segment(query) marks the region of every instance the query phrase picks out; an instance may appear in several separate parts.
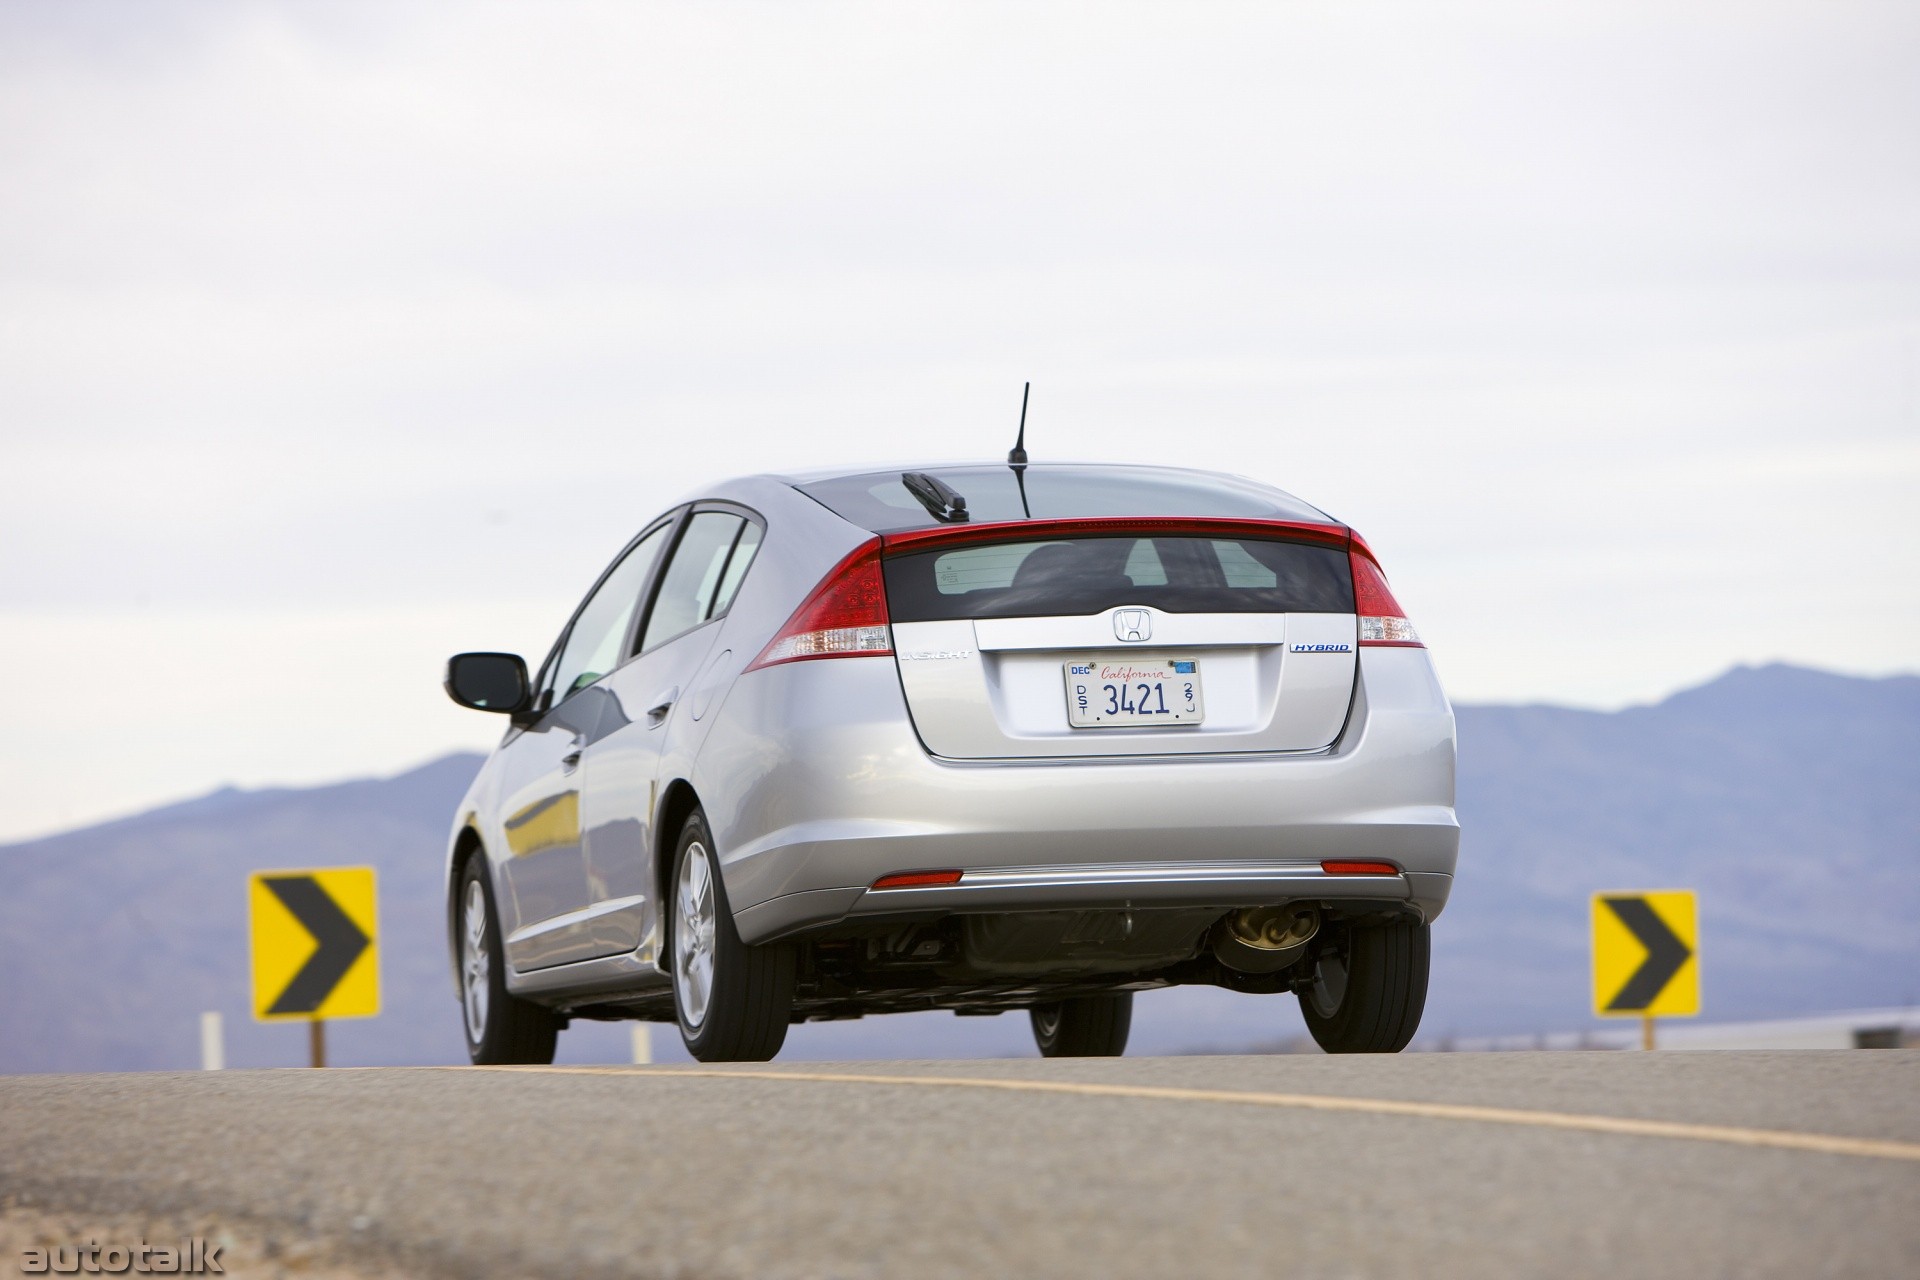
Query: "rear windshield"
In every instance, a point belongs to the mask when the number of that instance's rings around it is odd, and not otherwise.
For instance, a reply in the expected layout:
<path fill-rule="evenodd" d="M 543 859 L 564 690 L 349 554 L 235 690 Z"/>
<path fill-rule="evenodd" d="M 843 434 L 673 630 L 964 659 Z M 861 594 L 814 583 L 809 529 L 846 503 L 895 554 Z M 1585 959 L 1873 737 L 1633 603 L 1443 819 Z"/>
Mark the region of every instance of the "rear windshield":
<path fill-rule="evenodd" d="M 878 533 L 933 526 L 943 522 L 907 485 L 905 474 L 927 475 L 940 481 L 965 500 L 969 520 L 974 523 L 1044 519 L 1130 516 L 1151 517 L 1230 517 L 1334 523 L 1328 515 L 1278 490 L 1230 476 L 1160 468 L 1033 463 L 1019 476 L 1009 465 L 942 467 L 911 473 L 892 471 L 840 477 L 798 485 L 799 489 L 849 522 Z"/>
<path fill-rule="evenodd" d="M 1092 537 L 985 544 L 896 555 L 883 561 L 890 616 L 900 622 L 1089 614 L 1124 605 L 1146 605 L 1170 612 L 1259 613 L 1353 613 L 1354 600 L 1347 554 L 1336 548 L 1252 539 L 1185 537 Z"/>

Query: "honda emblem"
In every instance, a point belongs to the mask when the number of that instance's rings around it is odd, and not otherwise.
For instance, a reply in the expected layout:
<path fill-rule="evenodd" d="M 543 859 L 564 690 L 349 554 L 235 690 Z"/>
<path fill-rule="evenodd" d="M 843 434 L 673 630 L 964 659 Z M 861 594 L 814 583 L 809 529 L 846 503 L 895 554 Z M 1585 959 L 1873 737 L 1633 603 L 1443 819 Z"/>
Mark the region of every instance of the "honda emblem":
<path fill-rule="evenodd" d="M 1151 639 L 1151 622 L 1149 610 L 1144 609 L 1119 609 L 1114 612 L 1113 619 L 1114 631 L 1117 639 L 1127 642 L 1142 642 Z"/>

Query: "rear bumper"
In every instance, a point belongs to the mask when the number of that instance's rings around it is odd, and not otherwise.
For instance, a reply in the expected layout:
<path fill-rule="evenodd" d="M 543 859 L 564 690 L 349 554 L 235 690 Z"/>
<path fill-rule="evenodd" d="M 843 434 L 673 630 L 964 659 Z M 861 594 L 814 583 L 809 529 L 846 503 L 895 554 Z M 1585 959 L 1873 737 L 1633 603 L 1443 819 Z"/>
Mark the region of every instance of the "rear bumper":
<path fill-rule="evenodd" d="M 1354 707 L 1343 736 L 1330 750 L 1313 754 L 958 763 L 931 758 L 914 736 L 890 658 L 793 663 L 752 673 L 737 682 L 700 757 L 694 780 L 712 823 L 737 924 L 744 939 L 756 943 L 861 916 L 1119 906 L 1248 905 L 1303 899 L 1402 903 L 1431 920 L 1445 905 L 1457 856 L 1453 718 L 1424 649 L 1363 649 Z M 916 869 L 955 869 L 965 873 L 953 886 L 875 891 L 866 888 L 885 874 Z M 1398 876 L 1328 876 L 1318 863 L 1338 859 L 1385 860 L 1403 869 Z"/>
<path fill-rule="evenodd" d="M 1298 900 L 1352 904 L 1403 903 L 1426 919 L 1439 912 L 1450 887 L 1451 875 L 1435 872 L 1358 876 L 1330 875 L 1314 864 L 1282 863 L 1193 864 L 1188 863 L 1030 867 L 967 871 L 955 885 L 878 890 L 853 888 L 806 891 L 778 896 L 736 914 L 736 924 L 748 941 L 766 941 L 849 919 L 945 914 L 1126 907 L 1143 909 L 1204 906 L 1228 909 Z"/>

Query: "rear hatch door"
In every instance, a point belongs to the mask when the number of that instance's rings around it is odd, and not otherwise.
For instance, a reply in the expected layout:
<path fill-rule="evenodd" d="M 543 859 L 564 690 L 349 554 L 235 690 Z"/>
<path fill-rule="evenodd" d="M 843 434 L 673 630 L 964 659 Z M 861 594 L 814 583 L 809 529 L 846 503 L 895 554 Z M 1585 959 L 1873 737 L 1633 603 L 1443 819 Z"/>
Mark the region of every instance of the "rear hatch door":
<path fill-rule="evenodd" d="M 1346 721 L 1355 679 L 1356 622 L 1345 529 L 1299 530 L 1253 523 L 1106 519 L 920 531 L 888 537 L 884 568 L 897 664 L 914 726 L 929 752 L 952 759 L 1125 757 L 1254 752 L 1311 752 L 1329 747 Z"/>

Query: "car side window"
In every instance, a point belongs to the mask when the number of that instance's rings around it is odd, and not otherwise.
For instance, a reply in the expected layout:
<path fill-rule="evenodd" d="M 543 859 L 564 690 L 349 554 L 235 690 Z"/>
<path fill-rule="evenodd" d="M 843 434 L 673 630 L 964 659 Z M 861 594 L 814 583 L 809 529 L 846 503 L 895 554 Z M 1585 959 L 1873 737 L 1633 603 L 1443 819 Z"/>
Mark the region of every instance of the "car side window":
<path fill-rule="evenodd" d="M 552 699 L 557 702 L 602 678 L 618 664 L 621 646 L 629 629 L 648 576 L 663 547 L 673 524 L 668 522 L 634 545 L 602 582 L 579 611 L 555 665 Z"/>
<path fill-rule="evenodd" d="M 646 623 L 639 650 L 646 651 L 712 618 L 725 605 L 717 603 L 730 575 L 728 563 L 745 528 L 759 529 L 732 513 L 708 511 L 696 513 L 689 522 L 665 570 Z"/>
<path fill-rule="evenodd" d="M 718 616 L 726 612 L 743 581 L 762 540 L 763 532 L 759 525 L 747 521 L 734 545 L 708 613 L 709 617 Z"/>

